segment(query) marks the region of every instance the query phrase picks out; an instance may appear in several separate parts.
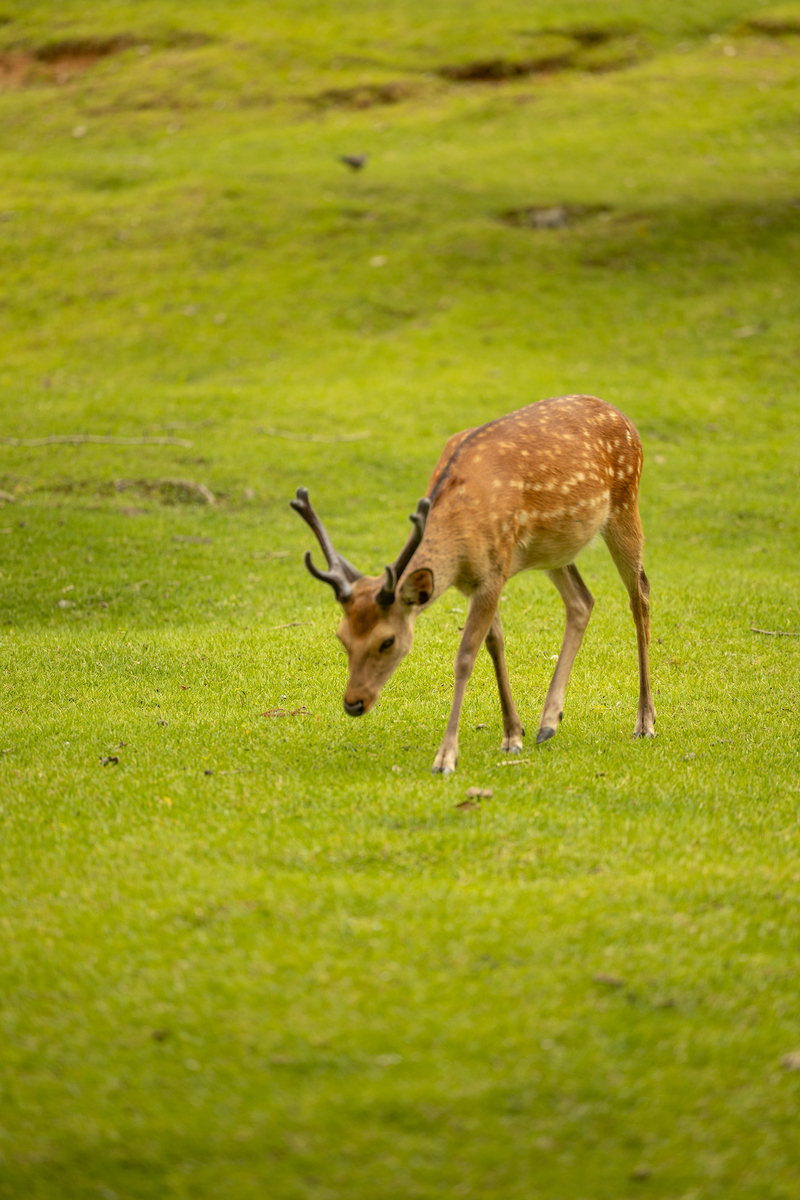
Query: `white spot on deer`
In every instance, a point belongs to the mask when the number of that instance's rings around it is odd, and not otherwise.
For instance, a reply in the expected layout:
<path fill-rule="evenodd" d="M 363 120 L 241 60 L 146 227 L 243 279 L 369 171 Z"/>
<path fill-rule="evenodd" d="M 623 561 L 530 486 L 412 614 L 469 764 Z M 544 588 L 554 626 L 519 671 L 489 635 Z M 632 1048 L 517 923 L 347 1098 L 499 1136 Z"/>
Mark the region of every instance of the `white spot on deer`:
<path fill-rule="evenodd" d="M 585 478 L 585 474 L 583 472 L 579 472 L 576 477 L 577 482 L 583 482 Z"/>
<path fill-rule="evenodd" d="M 499 479 L 495 479 L 493 482 L 493 486 L 496 488 L 502 486 L 503 481 Z"/>
<path fill-rule="evenodd" d="M 526 525 L 528 521 L 528 514 L 523 511 L 519 513 L 518 518 L 519 524 L 522 526 Z"/>
<path fill-rule="evenodd" d="M 626 468 L 626 472 L 629 476 L 633 473 L 633 467 L 629 464 Z"/>

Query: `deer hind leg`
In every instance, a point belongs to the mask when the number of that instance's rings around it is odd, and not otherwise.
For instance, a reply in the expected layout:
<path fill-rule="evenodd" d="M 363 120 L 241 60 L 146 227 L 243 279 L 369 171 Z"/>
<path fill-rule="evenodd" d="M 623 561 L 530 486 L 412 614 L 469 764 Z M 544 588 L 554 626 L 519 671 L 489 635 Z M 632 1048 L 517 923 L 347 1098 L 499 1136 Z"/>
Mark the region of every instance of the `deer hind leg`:
<path fill-rule="evenodd" d="M 632 511 L 613 513 L 603 535 L 613 560 L 628 591 L 637 638 L 639 677 L 639 694 L 637 718 L 634 730 L 634 737 L 654 737 L 656 715 L 650 687 L 648 650 L 650 639 L 650 627 L 649 582 L 642 566 L 643 536 L 639 514 L 634 500 Z"/>
<path fill-rule="evenodd" d="M 499 588 L 491 593 L 475 592 L 470 601 L 468 614 L 455 663 L 455 686 L 450 715 L 443 740 L 436 755 L 432 769 L 432 773 L 453 774 L 458 760 L 458 730 L 460 715 L 467 683 L 470 677 L 480 648 L 490 630 L 496 611 L 500 592 Z"/>
<path fill-rule="evenodd" d="M 496 612 L 485 640 L 486 648 L 492 659 L 497 681 L 503 720 L 503 736 L 501 751 L 513 754 L 521 753 L 524 731 L 512 695 L 506 665 L 503 632 L 499 613 Z"/>
<path fill-rule="evenodd" d="M 574 564 L 566 567 L 546 572 L 561 595 L 566 611 L 566 623 L 563 643 L 545 701 L 536 738 L 537 744 L 553 737 L 562 718 L 567 683 L 593 609 L 594 600 Z"/>

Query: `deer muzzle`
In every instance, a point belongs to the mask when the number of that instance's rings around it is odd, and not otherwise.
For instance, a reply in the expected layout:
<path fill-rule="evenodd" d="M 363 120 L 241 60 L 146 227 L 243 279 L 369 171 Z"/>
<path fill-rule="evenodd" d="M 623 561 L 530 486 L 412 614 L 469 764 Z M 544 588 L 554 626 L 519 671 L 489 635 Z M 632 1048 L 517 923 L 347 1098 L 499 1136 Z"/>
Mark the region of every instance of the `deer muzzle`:
<path fill-rule="evenodd" d="M 345 712 L 352 717 L 358 717 L 364 714 L 365 710 L 364 700 L 360 699 L 353 702 L 349 701 L 345 698 L 343 701 Z"/>

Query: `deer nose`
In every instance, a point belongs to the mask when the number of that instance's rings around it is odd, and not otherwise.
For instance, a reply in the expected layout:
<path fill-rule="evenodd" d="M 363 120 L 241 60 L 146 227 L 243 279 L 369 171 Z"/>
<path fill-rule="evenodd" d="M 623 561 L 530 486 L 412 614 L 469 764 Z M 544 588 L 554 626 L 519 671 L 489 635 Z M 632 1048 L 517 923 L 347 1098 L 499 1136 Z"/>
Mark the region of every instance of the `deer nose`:
<path fill-rule="evenodd" d="M 363 715 L 364 711 L 364 702 L 360 699 L 354 702 L 350 702 L 346 699 L 343 700 L 344 708 L 347 714 L 353 717 L 357 717 Z"/>

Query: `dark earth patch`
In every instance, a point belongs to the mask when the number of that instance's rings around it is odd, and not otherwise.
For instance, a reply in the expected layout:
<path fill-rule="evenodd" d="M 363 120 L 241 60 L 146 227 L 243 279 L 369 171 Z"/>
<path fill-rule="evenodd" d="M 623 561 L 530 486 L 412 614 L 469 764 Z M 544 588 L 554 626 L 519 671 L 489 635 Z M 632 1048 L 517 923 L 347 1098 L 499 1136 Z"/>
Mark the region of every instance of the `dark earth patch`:
<path fill-rule="evenodd" d="M 0 53 L 0 89 L 14 89 L 41 84 L 67 84 L 75 76 L 81 74 L 103 59 L 138 46 L 144 49 L 152 44 L 152 39 L 126 34 L 100 38 L 88 37 L 55 41 L 36 47 L 24 46 L 12 47 Z M 203 45 L 211 40 L 208 35 L 189 31 L 176 31 L 159 40 L 167 47 L 190 47 Z"/>
<path fill-rule="evenodd" d="M 589 72 L 601 72 L 619 69 L 640 59 L 645 51 L 642 37 L 628 30 L 612 30 L 586 26 L 582 26 L 575 29 L 545 33 L 531 31 L 521 34 L 530 40 L 524 54 L 516 59 L 496 57 L 440 67 L 438 72 L 442 77 L 459 82 L 501 82 L 535 74 L 571 69 Z"/>
<path fill-rule="evenodd" d="M 577 205 L 557 204 L 542 206 L 525 206 L 507 210 L 500 215 L 500 220 L 515 227 L 541 229 L 551 229 L 562 228 L 610 211 L 610 207 L 603 205 Z"/>
<path fill-rule="evenodd" d="M 397 104 L 410 97 L 414 88 L 409 84 L 401 81 L 394 82 L 361 84 L 345 88 L 334 88 L 328 89 L 311 98 L 311 102 L 321 108 L 341 108 L 364 109 L 377 106 Z"/>

